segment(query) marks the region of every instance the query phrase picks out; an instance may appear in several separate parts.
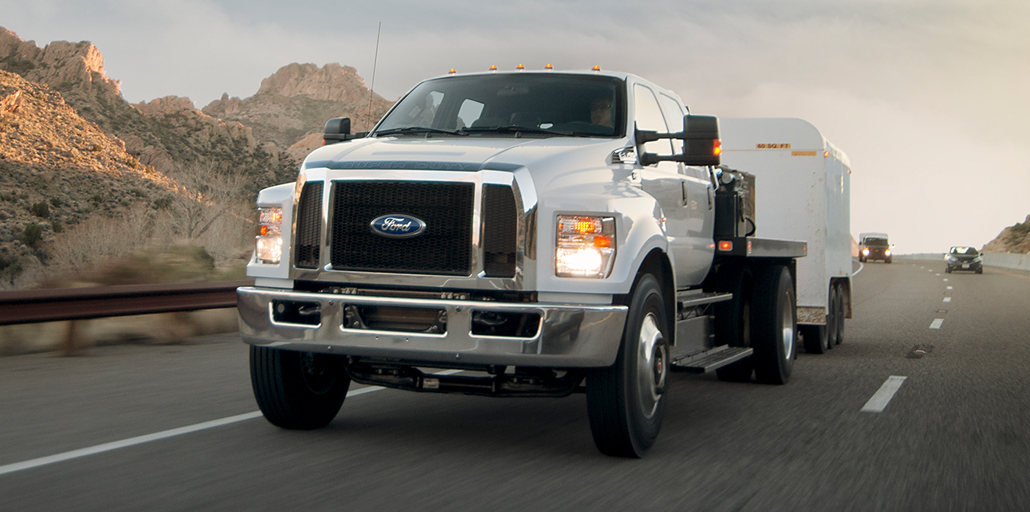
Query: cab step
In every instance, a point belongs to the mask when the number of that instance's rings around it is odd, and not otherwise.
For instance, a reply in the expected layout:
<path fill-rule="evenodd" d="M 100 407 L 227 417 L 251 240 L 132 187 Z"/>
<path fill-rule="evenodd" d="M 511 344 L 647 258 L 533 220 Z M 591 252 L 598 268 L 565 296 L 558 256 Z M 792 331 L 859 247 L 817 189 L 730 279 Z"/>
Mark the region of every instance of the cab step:
<path fill-rule="evenodd" d="M 675 372 L 698 374 L 706 373 L 738 361 L 752 355 L 754 349 L 743 347 L 732 347 L 724 345 L 698 354 L 673 360 L 670 369 Z"/>

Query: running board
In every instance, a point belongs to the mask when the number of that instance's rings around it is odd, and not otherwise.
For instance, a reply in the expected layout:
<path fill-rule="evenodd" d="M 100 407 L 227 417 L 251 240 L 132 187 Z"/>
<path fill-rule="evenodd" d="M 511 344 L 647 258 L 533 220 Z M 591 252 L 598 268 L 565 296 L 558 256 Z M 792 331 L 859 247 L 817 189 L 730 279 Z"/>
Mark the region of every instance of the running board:
<path fill-rule="evenodd" d="M 743 347 L 732 347 L 724 345 L 698 354 L 673 360 L 671 366 L 671 371 L 698 374 L 706 373 L 741 360 L 752 355 L 754 349 Z"/>

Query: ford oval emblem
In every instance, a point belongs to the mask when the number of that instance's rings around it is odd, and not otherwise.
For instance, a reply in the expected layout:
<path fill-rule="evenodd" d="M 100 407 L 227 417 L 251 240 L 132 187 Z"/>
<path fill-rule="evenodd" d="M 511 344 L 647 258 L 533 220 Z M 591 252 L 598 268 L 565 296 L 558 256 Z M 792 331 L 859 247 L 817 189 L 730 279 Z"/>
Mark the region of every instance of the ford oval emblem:
<path fill-rule="evenodd" d="M 385 237 L 399 239 L 412 238 L 421 235 L 427 227 L 425 222 L 413 216 L 401 214 L 390 214 L 381 216 L 373 220 L 370 225 L 371 230 L 376 234 Z"/>

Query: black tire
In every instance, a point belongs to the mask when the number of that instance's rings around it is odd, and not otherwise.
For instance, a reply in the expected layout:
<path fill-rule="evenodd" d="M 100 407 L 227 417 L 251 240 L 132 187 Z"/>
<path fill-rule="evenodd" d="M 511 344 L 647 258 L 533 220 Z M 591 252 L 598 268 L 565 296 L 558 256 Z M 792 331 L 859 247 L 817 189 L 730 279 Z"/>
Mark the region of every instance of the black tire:
<path fill-rule="evenodd" d="M 844 342 L 845 321 L 847 312 L 845 305 L 845 294 L 844 287 L 840 286 L 836 286 L 836 294 L 835 305 L 837 313 L 836 320 L 836 326 L 837 334 L 835 340 L 835 345 L 839 345 Z"/>
<path fill-rule="evenodd" d="M 272 424 L 282 428 L 304 430 L 321 428 L 329 424 L 338 413 L 346 396 L 350 383 L 350 379 L 338 356 L 297 352 L 251 345 L 250 350 L 250 364 L 252 385 L 256 401 L 266 419 Z"/>
<path fill-rule="evenodd" d="M 983 269 L 981 268 L 977 268 L 975 271 L 976 274 L 981 274 L 983 273 Z"/>
<path fill-rule="evenodd" d="M 619 353 L 615 363 L 610 367 L 594 369 L 588 373 L 586 390 L 588 411 L 592 435 L 598 450 L 609 456 L 641 458 L 656 440 L 664 415 L 666 400 L 664 395 L 668 373 L 668 325 L 664 298 L 657 279 L 652 274 L 641 274 L 635 283 Z"/>
<path fill-rule="evenodd" d="M 733 274 L 733 283 L 724 290 L 733 293 L 734 299 L 716 304 L 715 332 L 717 344 L 727 344 L 733 347 L 751 347 L 751 310 L 753 283 L 751 273 L 744 267 Z M 753 362 L 750 356 L 741 360 L 716 370 L 717 377 L 722 381 L 731 382 L 750 382 L 753 372 Z"/>
<path fill-rule="evenodd" d="M 885 263 L 887 264 L 891 264 L 892 262 L 892 258 L 887 258 L 886 260 L 885 258 Z"/>
<path fill-rule="evenodd" d="M 762 269 L 757 276 L 754 296 L 752 340 L 754 344 L 754 363 L 757 382 L 769 384 L 786 384 L 789 380 L 796 355 L 796 336 L 797 332 L 795 292 L 791 276 L 787 268 L 779 265 L 772 265 Z"/>
<path fill-rule="evenodd" d="M 839 343 L 837 338 L 839 334 L 839 323 L 841 320 L 841 316 L 839 301 L 839 292 L 836 286 L 831 284 L 829 292 L 828 311 L 828 316 L 826 320 L 827 342 L 827 349 L 831 349 Z"/>
<path fill-rule="evenodd" d="M 829 348 L 829 339 L 828 332 L 829 330 L 827 325 L 799 325 L 798 330 L 803 342 L 806 352 L 812 354 L 824 354 Z M 828 315 L 827 320 L 830 320 Z"/>
<path fill-rule="evenodd" d="M 946 268 L 945 272 L 947 273 L 951 273 L 952 271 L 951 267 L 946 267 Z"/>

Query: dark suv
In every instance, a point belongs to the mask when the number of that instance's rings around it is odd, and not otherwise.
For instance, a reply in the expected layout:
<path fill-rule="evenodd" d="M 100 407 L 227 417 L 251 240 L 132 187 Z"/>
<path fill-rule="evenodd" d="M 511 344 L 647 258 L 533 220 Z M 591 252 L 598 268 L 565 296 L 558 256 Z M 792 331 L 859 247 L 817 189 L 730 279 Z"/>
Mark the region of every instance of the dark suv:
<path fill-rule="evenodd" d="M 892 253 L 890 249 L 889 241 L 886 234 L 879 235 L 863 235 L 861 239 L 859 257 L 860 262 L 865 262 L 871 260 L 881 260 L 888 264 L 892 262 Z"/>
<path fill-rule="evenodd" d="M 982 256 L 974 247 L 962 246 L 953 246 L 949 251 L 946 257 L 946 274 L 956 270 L 973 271 L 978 274 L 982 274 L 983 270 L 982 263 Z"/>

